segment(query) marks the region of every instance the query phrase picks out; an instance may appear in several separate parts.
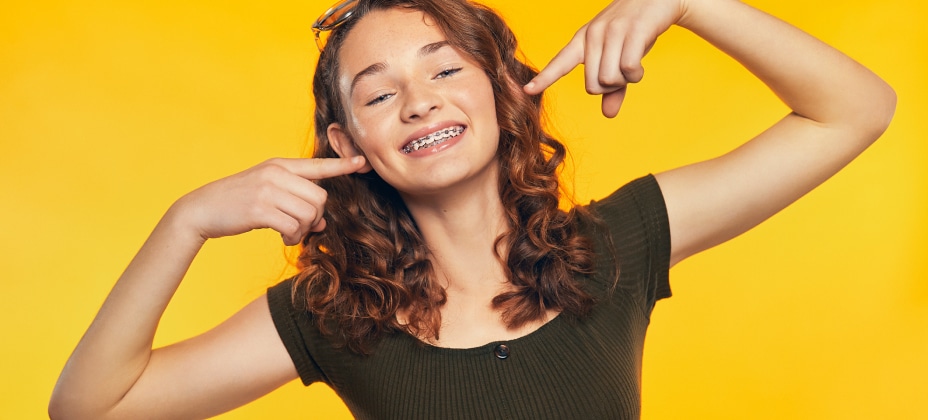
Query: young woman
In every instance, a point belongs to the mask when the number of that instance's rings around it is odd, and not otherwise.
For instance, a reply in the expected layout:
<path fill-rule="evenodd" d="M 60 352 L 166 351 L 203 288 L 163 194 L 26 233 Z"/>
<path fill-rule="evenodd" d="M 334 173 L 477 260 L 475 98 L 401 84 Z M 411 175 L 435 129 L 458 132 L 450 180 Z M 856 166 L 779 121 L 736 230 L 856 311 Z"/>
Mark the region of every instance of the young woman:
<path fill-rule="evenodd" d="M 173 204 L 121 277 L 62 372 L 49 408 L 52 418 L 205 418 L 242 405 L 298 377 L 305 383 L 325 381 L 337 391 L 357 418 L 635 418 L 639 412 L 641 352 L 649 315 L 655 301 L 670 295 L 666 271 L 675 263 L 745 232 L 827 179 L 879 137 L 892 116 L 896 96 L 884 82 L 854 61 L 789 25 L 734 0 L 617 0 L 592 19 L 539 74 L 518 60 L 514 35 L 493 11 L 458 0 L 363 0 L 343 2 L 318 21 L 321 54 L 314 82 L 317 145 L 314 159 L 274 159 L 191 192 Z M 560 212 L 556 171 L 564 156 L 563 145 L 541 130 L 541 91 L 582 63 L 588 93 L 602 95 L 602 114 L 611 117 L 618 113 L 627 85 L 642 79 L 641 59 L 658 36 L 673 24 L 689 29 L 740 62 L 771 88 L 793 111 L 760 135 L 724 156 L 633 181 L 603 200 L 565 212 Z M 204 241 L 260 228 L 277 230 L 288 245 L 301 244 L 301 274 L 274 287 L 224 323 L 203 335 L 157 350 L 150 348 L 158 320 Z"/>

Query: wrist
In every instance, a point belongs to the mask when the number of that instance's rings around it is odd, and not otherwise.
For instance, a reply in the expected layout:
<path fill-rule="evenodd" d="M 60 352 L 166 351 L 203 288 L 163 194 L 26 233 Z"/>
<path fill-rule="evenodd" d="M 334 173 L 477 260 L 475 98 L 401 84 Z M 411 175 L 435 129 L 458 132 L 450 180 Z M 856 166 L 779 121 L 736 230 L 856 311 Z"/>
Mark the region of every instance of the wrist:
<path fill-rule="evenodd" d="M 209 237 L 205 230 L 200 227 L 196 222 L 197 219 L 195 206 L 191 206 L 187 201 L 185 196 L 174 203 L 167 211 L 159 223 L 155 230 L 164 230 L 170 237 L 182 242 L 187 243 L 195 244 L 199 246 L 206 242 Z"/>
<path fill-rule="evenodd" d="M 704 10 L 724 2 L 730 2 L 733 0 L 681 0 L 679 4 L 680 10 L 680 16 L 676 23 L 676 25 L 691 31 L 700 26 L 699 21 L 700 18 L 705 16 Z"/>

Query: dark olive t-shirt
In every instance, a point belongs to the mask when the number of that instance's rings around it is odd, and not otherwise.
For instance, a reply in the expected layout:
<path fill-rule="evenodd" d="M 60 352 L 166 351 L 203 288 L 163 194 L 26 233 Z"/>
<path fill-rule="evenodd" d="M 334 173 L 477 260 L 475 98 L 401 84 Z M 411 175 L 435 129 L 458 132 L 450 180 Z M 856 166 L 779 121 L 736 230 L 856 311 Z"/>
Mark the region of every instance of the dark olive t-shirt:
<path fill-rule="evenodd" d="M 267 290 L 273 321 L 305 385 L 322 380 L 333 388 L 357 419 L 622 419 L 639 417 L 642 351 L 650 314 L 656 300 L 671 296 L 668 280 L 670 241 L 666 210 L 659 186 L 652 175 L 631 182 L 603 200 L 589 204 L 589 209 L 603 219 L 602 225 L 585 223 L 583 227 L 595 242 L 597 275 L 577 280 L 598 300 L 589 316 L 577 319 L 559 315 L 532 333 L 517 339 L 491 342 L 475 348 L 453 349 L 430 346 L 405 333 L 391 334 L 378 343 L 370 356 L 362 356 L 334 347 L 316 328 L 310 313 L 296 310 L 291 301 L 291 281 L 287 280 Z M 616 269 L 621 273 L 615 285 Z"/>

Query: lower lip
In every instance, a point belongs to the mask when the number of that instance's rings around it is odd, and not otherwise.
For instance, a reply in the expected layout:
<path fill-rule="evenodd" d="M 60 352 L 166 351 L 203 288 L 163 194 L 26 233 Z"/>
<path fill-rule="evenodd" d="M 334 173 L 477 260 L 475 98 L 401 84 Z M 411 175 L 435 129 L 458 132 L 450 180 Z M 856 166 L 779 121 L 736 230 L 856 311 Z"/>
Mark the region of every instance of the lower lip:
<path fill-rule="evenodd" d="M 446 141 L 434 146 L 428 148 L 416 150 L 409 153 L 403 153 L 407 156 L 412 157 L 422 157 L 429 156 L 436 153 L 439 153 L 457 144 L 467 133 L 467 127 L 460 134 Z"/>

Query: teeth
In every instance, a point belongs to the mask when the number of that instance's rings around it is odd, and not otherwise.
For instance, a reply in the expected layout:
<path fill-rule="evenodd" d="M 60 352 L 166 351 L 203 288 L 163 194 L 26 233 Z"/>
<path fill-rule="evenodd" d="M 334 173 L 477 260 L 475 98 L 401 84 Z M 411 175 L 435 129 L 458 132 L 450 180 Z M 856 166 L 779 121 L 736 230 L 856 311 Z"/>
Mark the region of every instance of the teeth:
<path fill-rule="evenodd" d="M 442 143 L 461 134 L 465 130 L 461 125 L 440 130 L 415 140 L 403 147 L 403 152 L 408 154 L 414 151 L 431 147 Z"/>

